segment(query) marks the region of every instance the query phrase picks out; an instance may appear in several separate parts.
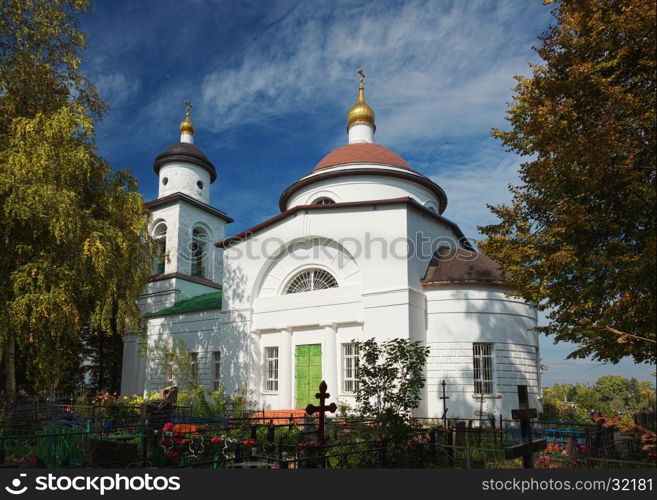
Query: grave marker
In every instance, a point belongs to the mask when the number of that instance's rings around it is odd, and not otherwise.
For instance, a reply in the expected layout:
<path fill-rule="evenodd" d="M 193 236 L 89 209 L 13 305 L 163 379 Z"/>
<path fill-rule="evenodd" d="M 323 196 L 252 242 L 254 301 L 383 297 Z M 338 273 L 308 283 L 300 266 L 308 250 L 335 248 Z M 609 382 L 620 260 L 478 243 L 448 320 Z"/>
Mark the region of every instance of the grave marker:
<path fill-rule="evenodd" d="M 546 443 L 545 439 L 534 441 L 532 439 L 531 426 L 531 418 L 537 417 L 537 410 L 533 408 L 529 408 L 527 385 L 517 385 L 519 404 L 519 409 L 512 410 L 512 419 L 520 421 L 521 433 L 522 442 L 511 446 L 504 448 L 505 458 L 512 459 L 522 457 L 524 468 L 534 468 L 533 453 L 545 449 Z"/>

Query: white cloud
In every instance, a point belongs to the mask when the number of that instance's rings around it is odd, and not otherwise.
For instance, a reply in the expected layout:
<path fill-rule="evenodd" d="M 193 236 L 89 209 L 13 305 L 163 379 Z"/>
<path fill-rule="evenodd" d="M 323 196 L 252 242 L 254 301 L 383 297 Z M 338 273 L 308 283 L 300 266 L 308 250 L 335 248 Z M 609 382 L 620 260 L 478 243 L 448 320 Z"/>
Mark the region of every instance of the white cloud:
<path fill-rule="evenodd" d="M 262 33 L 234 67 L 218 66 L 203 79 L 201 100 L 217 131 L 244 124 L 261 122 L 275 116 L 301 114 L 305 120 L 326 110 L 317 108 L 317 102 L 329 100 L 342 114 L 352 104 L 356 93 L 356 68 L 362 65 L 366 68 L 368 99 L 377 112 L 380 126 L 379 141 L 390 144 L 443 135 L 469 134 L 480 125 L 488 127 L 501 121 L 505 101 L 510 97 L 514 74 L 526 72 L 535 33 L 509 28 L 521 14 L 512 8 L 517 2 L 409 2 L 397 10 L 384 1 L 364 7 L 343 3 L 314 4 L 314 9 L 298 8 Z"/>
<path fill-rule="evenodd" d="M 138 80 L 128 77 L 124 73 L 117 71 L 106 73 L 99 73 L 91 76 L 103 100 L 111 103 L 116 106 L 120 106 L 133 97 L 136 96 L 140 89 L 140 84 Z"/>

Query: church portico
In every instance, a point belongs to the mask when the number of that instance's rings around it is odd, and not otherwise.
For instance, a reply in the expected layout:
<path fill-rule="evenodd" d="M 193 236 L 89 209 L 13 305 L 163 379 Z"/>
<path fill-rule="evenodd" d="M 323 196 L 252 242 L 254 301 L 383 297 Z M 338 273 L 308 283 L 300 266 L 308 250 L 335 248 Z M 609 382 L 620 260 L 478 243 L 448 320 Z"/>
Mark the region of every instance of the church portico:
<path fill-rule="evenodd" d="M 260 340 L 263 372 L 262 376 L 263 386 L 261 390 L 263 409 L 285 409 L 304 408 L 314 397 L 318 385 L 322 379 L 336 387 L 330 402 L 344 402 L 353 403 L 353 390 L 345 391 L 344 376 L 341 364 L 341 355 L 345 345 L 351 345 L 354 340 L 363 340 L 362 324 L 355 322 L 288 326 L 276 329 L 256 332 Z M 278 376 L 276 386 L 267 383 Z M 270 370 L 279 370 L 276 375 Z M 307 398 L 309 393 L 310 399 L 300 399 Z"/>

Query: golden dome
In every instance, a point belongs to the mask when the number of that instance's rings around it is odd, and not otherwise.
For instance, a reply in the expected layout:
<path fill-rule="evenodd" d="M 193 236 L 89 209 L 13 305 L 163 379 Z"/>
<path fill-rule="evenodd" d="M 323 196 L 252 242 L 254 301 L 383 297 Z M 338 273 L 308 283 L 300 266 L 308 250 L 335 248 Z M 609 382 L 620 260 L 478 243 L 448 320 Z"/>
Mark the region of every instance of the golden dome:
<path fill-rule="evenodd" d="M 180 123 L 179 128 L 181 134 L 187 134 L 194 135 L 195 129 L 193 123 L 192 123 L 190 114 L 191 110 L 191 103 L 188 99 L 185 102 L 186 110 L 185 119 Z"/>
<path fill-rule="evenodd" d="M 365 99 L 364 88 L 364 73 L 362 68 L 357 71 L 360 75 L 359 92 L 357 102 L 348 112 L 348 121 L 347 130 L 357 124 L 368 124 L 372 126 L 374 130 L 376 130 L 374 110 L 368 105 Z"/>

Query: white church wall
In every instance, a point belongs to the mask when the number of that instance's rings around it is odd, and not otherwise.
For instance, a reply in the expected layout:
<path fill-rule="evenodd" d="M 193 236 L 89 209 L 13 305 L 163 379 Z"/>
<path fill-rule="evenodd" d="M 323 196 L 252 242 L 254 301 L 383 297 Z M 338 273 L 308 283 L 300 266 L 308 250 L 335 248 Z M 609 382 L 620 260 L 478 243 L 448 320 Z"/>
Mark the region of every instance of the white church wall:
<path fill-rule="evenodd" d="M 537 322 L 536 310 L 519 299 L 507 297 L 502 289 L 496 287 L 474 286 L 446 286 L 430 288 L 427 292 L 427 344 L 431 349 L 427 364 L 427 407 L 429 417 L 441 417 L 444 403 L 439 399 L 441 392 L 441 381 L 445 379 L 450 417 L 472 417 L 480 407 L 479 399 L 474 392 L 473 343 L 493 343 L 493 393 L 484 397 L 483 411 L 495 415 L 502 414 L 509 416 L 510 410 L 517 407 L 517 384 L 528 385 L 531 406 L 539 407 L 539 386 L 538 337 L 533 329 Z"/>
<path fill-rule="evenodd" d="M 211 186 L 209 173 L 206 169 L 190 163 L 177 161 L 173 161 L 161 166 L 159 173 L 159 190 L 158 199 L 173 193 L 180 192 L 190 196 L 206 204 L 210 204 L 210 192 Z M 199 187 L 199 181 L 203 187 Z M 167 179 L 166 184 L 163 179 Z"/>
<path fill-rule="evenodd" d="M 258 294 L 266 273 L 271 267 L 273 257 L 279 255 L 280 250 L 301 237 L 334 240 L 342 244 L 356 261 L 364 293 L 373 293 L 406 287 L 406 261 L 402 258 L 391 258 L 389 247 L 399 234 L 405 234 L 406 220 L 405 213 L 406 205 L 399 206 L 346 208 L 297 214 L 265 229 L 248 239 L 226 249 L 224 261 L 224 308 L 228 310 L 249 308 Z M 311 267 L 314 261 L 309 259 L 306 264 Z M 358 217 L 358 223 L 353 222 Z"/>
<path fill-rule="evenodd" d="M 121 395 L 142 395 L 144 391 L 145 378 L 146 374 L 146 359 L 142 345 L 143 341 L 143 337 L 139 335 L 125 335 L 123 339 L 123 357 L 121 381 Z"/>
<path fill-rule="evenodd" d="M 318 198 L 327 197 L 333 199 L 336 203 L 372 200 L 392 199 L 404 197 L 411 197 L 423 205 L 427 204 L 438 205 L 438 200 L 428 189 L 409 181 L 392 177 L 365 175 L 354 175 L 352 176 L 329 179 L 313 183 L 298 190 L 288 201 L 287 208 L 291 208 L 298 205 L 312 205 Z M 385 170 L 385 167 L 372 165 L 358 165 L 357 168 L 370 167 Z M 350 167 L 337 167 L 329 169 L 332 171 L 346 169 Z M 320 172 L 324 173 L 327 169 Z"/>
<path fill-rule="evenodd" d="M 175 271 L 177 267 L 177 250 L 180 210 L 180 204 L 173 204 L 164 207 L 158 208 L 152 211 L 149 226 L 149 233 L 152 237 L 156 228 L 163 222 L 166 226 L 165 250 L 167 256 L 164 261 L 164 273 L 170 273 Z M 153 273 L 156 274 L 156 266 L 154 262 Z"/>
<path fill-rule="evenodd" d="M 278 327 L 290 328 L 313 324 L 321 324 L 329 322 L 341 322 L 360 320 L 362 316 L 362 302 L 359 285 L 340 289 L 331 289 L 256 299 L 254 306 L 253 322 L 252 329 L 257 330 L 263 330 Z"/>
<path fill-rule="evenodd" d="M 147 284 L 145 289 L 139 297 L 138 301 L 138 305 L 142 314 L 145 314 L 158 311 L 175 305 L 177 293 L 174 285 L 173 279 L 153 281 Z"/>
<path fill-rule="evenodd" d="M 205 254 L 203 262 L 204 270 L 204 278 L 218 283 L 222 282 L 222 250 L 214 246 L 215 242 L 225 238 L 225 224 L 224 220 L 196 207 L 182 202 L 176 228 L 174 229 L 178 232 L 177 271 L 189 275 L 192 271 L 192 243 L 193 229 L 198 228 L 202 229 L 207 236 L 204 240 L 204 250 Z"/>
<path fill-rule="evenodd" d="M 167 342 L 170 346 L 175 339 L 182 339 L 190 352 L 198 352 L 199 382 L 212 391 L 214 382 L 213 375 L 213 352 L 217 351 L 221 352 L 220 374 L 220 383 L 231 394 L 253 378 L 252 369 L 255 364 L 256 344 L 250 335 L 233 335 L 230 331 L 232 322 L 219 310 L 213 310 L 157 317 L 148 320 L 147 343 L 150 353 L 158 342 Z M 151 355 L 148 360 L 146 371 L 145 391 L 157 391 L 168 383 L 161 368 L 161 361 Z"/>

